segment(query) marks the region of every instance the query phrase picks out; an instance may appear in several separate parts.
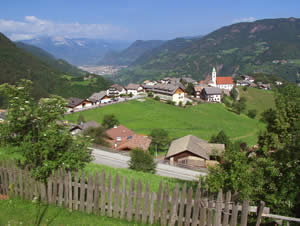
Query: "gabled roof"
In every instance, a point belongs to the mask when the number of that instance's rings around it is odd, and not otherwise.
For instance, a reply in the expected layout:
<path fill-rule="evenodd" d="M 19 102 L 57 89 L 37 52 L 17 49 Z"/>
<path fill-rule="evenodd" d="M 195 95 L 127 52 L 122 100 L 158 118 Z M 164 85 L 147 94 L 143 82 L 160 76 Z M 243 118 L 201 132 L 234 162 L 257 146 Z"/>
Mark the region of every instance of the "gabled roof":
<path fill-rule="evenodd" d="M 176 91 L 179 88 L 183 90 L 184 92 L 184 89 L 182 85 L 178 84 L 174 85 L 176 84 L 158 84 L 154 86 L 153 85 L 152 91 L 155 92 L 166 94 L 173 95 Z"/>
<path fill-rule="evenodd" d="M 72 131 L 76 129 L 80 129 L 80 130 L 84 131 L 90 128 L 96 128 L 100 127 L 100 124 L 95 121 L 88 121 L 88 122 L 78 125 L 73 125 L 70 129 L 70 131 Z"/>
<path fill-rule="evenodd" d="M 102 97 L 103 99 L 106 95 L 107 97 L 107 92 L 105 91 L 100 91 L 102 92 L 92 94 L 92 95 L 89 99 L 92 101 L 102 100 Z"/>
<path fill-rule="evenodd" d="M 216 87 L 206 87 L 202 90 L 204 90 L 206 94 L 211 95 L 220 95 L 222 94 L 222 90 Z"/>
<path fill-rule="evenodd" d="M 108 136 L 109 137 L 114 140 L 118 138 L 116 137 L 126 137 L 133 136 L 135 133 L 129 129 L 122 125 L 120 125 L 115 128 L 115 127 L 112 128 L 107 130 L 106 133 Z"/>
<path fill-rule="evenodd" d="M 110 88 L 114 88 L 118 90 L 118 91 L 122 91 L 124 89 L 121 85 L 117 84 L 112 84 L 114 85 L 110 86 Z"/>
<path fill-rule="evenodd" d="M 166 158 L 170 158 L 171 157 L 186 151 L 190 152 L 195 155 L 208 160 L 210 155 L 214 154 L 214 150 L 219 154 L 225 151 L 225 144 L 211 144 L 195 136 L 191 135 L 187 135 L 187 136 L 174 140 L 171 144 L 167 153 Z"/>
<path fill-rule="evenodd" d="M 118 145 L 117 150 L 123 150 L 128 149 L 133 150 L 131 149 L 139 148 L 146 151 L 149 147 L 151 142 L 151 139 L 150 139 L 146 136 L 135 134 L 135 135 L 127 137 L 127 140 L 119 146 Z"/>
<path fill-rule="evenodd" d="M 194 83 L 197 82 L 193 79 L 188 77 L 183 77 L 182 80 L 184 80 L 188 83 Z"/>
<path fill-rule="evenodd" d="M 194 86 L 194 90 L 197 92 L 201 92 L 204 87 L 205 89 L 206 85 L 196 85 L 198 86 Z"/>
<path fill-rule="evenodd" d="M 68 102 L 67 108 L 68 107 L 72 108 L 77 106 L 81 104 L 81 103 L 85 101 L 84 99 L 74 98 L 70 98 L 69 97 Z"/>
<path fill-rule="evenodd" d="M 234 83 L 232 79 L 232 77 L 216 77 L 216 84 L 230 84 L 234 85 Z"/>
<path fill-rule="evenodd" d="M 128 84 L 125 88 L 128 90 L 138 90 L 139 87 L 142 87 L 138 84 L 135 84 L 132 83 Z"/>

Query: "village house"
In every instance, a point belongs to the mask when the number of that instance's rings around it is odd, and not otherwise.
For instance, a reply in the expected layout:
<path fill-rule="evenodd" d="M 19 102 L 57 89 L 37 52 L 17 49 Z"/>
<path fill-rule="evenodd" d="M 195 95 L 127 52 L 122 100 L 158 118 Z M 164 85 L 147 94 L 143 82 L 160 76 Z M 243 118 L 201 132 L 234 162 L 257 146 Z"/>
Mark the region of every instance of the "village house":
<path fill-rule="evenodd" d="M 143 83 L 143 85 L 148 86 L 153 86 L 157 84 L 157 82 L 155 81 L 145 80 Z"/>
<path fill-rule="evenodd" d="M 3 123 L 5 121 L 6 117 L 6 115 L 7 111 L 3 109 L 0 109 L 0 123 Z"/>
<path fill-rule="evenodd" d="M 127 91 L 128 96 L 130 94 L 131 94 L 135 96 L 139 94 L 139 93 L 143 93 L 144 92 L 144 88 L 141 85 L 137 84 L 129 83 L 131 84 L 128 84 L 125 88 Z"/>
<path fill-rule="evenodd" d="M 181 164 L 192 167 L 206 167 L 209 165 L 214 165 L 218 163 L 217 161 L 219 157 L 225 150 L 225 144 L 212 144 L 205 141 L 195 136 L 191 135 L 186 136 L 172 141 L 165 159 L 170 161 L 170 164 Z"/>
<path fill-rule="evenodd" d="M 241 77 L 244 81 L 248 81 L 252 83 L 256 80 L 251 76 L 245 75 L 241 75 Z"/>
<path fill-rule="evenodd" d="M 146 90 L 151 91 L 152 91 L 153 95 L 156 96 L 160 97 L 160 99 L 166 101 L 170 100 L 176 103 L 177 104 L 179 104 L 180 100 L 183 104 L 185 101 L 185 96 L 184 89 L 182 85 L 164 84 L 158 84 L 152 87 L 146 87 Z"/>
<path fill-rule="evenodd" d="M 195 93 L 195 97 L 197 98 L 201 98 L 201 93 L 203 89 L 203 88 L 207 87 L 207 85 L 201 84 L 200 85 L 194 86 Z"/>
<path fill-rule="evenodd" d="M 85 132 L 87 130 L 90 128 L 96 128 L 100 127 L 100 124 L 95 121 L 89 121 L 85 123 L 81 123 L 80 125 L 75 125 L 71 126 L 70 130 L 68 131 L 70 131 L 72 135 L 74 135 Z"/>
<path fill-rule="evenodd" d="M 202 99 L 207 101 L 208 102 L 221 102 L 222 94 L 222 90 L 216 87 L 206 87 L 202 89 L 201 94 L 202 95 L 200 95 Z"/>
<path fill-rule="evenodd" d="M 126 94 L 126 89 L 120 85 L 119 84 L 115 84 L 110 87 L 109 88 L 107 91 L 107 96 L 113 96 L 117 97 L 121 95 L 122 94 Z"/>
<path fill-rule="evenodd" d="M 232 77 L 217 77 L 216 70 L 217 69 L 213 68 L 212 75 L 212 81 L 209 85 L 213 87 L 217 87 L 218 88 L 227 90 L 231 91 L 231 90 L 234 86 L 234 81 L 233 83 Z"/>
<path fill-rule="evenodd" d="M 94 105 L 104 104 L 108 103 L 112 101 L 110 97 L 108 96 L 106 91 L 100 91 L 102 92 L 91 94 L 93 95 L 89 97 L 89 99 L 93 104 Z"/>
<path fill-rule="evenodd" d="M 199 83 L 197 81 L 189 77 L 184 77 L 181 79 L 187 83 L 190 83 L 194 85 L 197 85 Z"/>
<path fill-rule="evenodd" d="M 271 89 L 271 85 L 269 84 L 265 84 L 261 82 L 258 82 L 257 84 L 259 89 L 270 90 Z"/>
<path fill-rule="evenodd" d="M 92 102 L 86 99 L 73 98 L 69 98 L 68 101 L 67 108 L 67 112 L 74 112 L 74 111 L 89 107 L 93 106 L 92 105 Z"/>
<path fill-rule="evenodd" d="M 279 81 L 275 81 L 275 84 L 278 85 L 278 86 L 283 84 L 283 82 Z"/>
<path fill-rule="evenodd" d="M 136 148 L 139 148 L 145 151 L 147 151 L 150 145 L 151 141 L 147 136 L 136 134 L 134 132 L 122 125 L 119 125 L 107 130 L 106 133 L 108 137 L 108 143 L 110 143 L 113 149 L 116 150 L 128 151 L 132 150 Z"/>
<path fill-rule="evenodd" d="M 252 84 L 252 82 L 245 80 L 237 80 L 236 82 L 236 86 L 246 86 L 250 87 Z"/>

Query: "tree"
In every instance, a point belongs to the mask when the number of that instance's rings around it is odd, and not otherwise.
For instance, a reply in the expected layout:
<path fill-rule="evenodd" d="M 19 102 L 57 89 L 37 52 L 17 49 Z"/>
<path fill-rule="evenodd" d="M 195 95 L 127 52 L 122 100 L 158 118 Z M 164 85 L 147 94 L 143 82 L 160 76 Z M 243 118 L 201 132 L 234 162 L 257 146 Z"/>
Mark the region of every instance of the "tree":
<path fill-rule="evenodd" d="M 150 136 L 152 140 L 151 145 L 155 145 L 156 155 L 158 150 L 159 151 L 166 147 L 169 144 L 170 140 L 168 133 L 166 130 L 159 128 L 157 129 L 153 129 L 150 134 Z"/>
<path fill-rule="evenodd" d="M 194 85 L 192 83 L 188 83 L 188 84 L 185 90 L 187 94 L 188 93 L 190 95 L 194 95 L 195 94 Z"/>
<path fill-rule="evenodd" d="M 156 165 L 154 159 L 149 153 L 137 148 L 131 151 L 130 156 L 131 158 L 129 162 L 129 168 L 137 171 L 141 171 L 151 173 L 155 173 Z"/>
<path fill-rule="evenodd" d="M 248 117 L 253 118 L 255 118 L 257 113 L 257 110 L 255 109 L 250 109 L 252 110 L 248 110 L 248 115 L 247 113 Z"/>
<path fill-rule="evenodd" d="M 236 112 L 238 114 L 243 113 L 241 112 L 245 111 L 246 107 L 246 99 L 245 97 L 241 97 L 239 101 L 233 104 L 233 108 Z"/>
<path fill-rule="evenodd" d="M 234 101 L 237 99 L 238 95 L 238 90 L 237 92 L 236 88 L 232 88 L 230 92 L 230 95 Z"/>
<path fill-rule="evenodd" d="M 86 122 L 86 121 L 83 115 L 81 114 L 80 113 L 77 120 L 77 124 L 81 124 Z"/>
<path fill-rule="evenodd" d="M 155 96 L 154 100 L 160 101 L 160 97 L 159 96 Z"/>
<path fill-rule="evenodd" d="M 243 86 L 242 90 L 243 88 L 243 91 L 247 91 L 248 89 L 248 87 L 247 86 Z"/>
<path fill-rule="evenodd" d="M 84 133 L 85 136 L 88 136 L 92 138 L 92 141 L 93 143 L 105 146 L 109 146 L 105 139 L 106 137 L 105 128 L 104 128 L 102 126 L 95 128 L 96 127 L 91 127 L 87 129 Z"/>
<path fill-rule="evenodd" d="M 103 120 L 102 125 L 105 129 L 109 129 L 115 126 L 115 125 L 118 126 L 120 124 L 118 120 L 114 114 L 107 114 L 109 115 L 104 115 L 104 116 Z"/>
<path fill-rule="evenodd" d="M 227 136 L 223 130 L 222 130 L 216 135 L 214 135 L 210 138 L 209 143 L 214 143 L 225 144 L 226 147 L 230 146 L 232 144 L 229 137 Z"/>
<path fill-rule="evenodd" d="M 134 96 L 133 95 L 132 93 L 129 93 L 129 96 L 130 98 Z"/>
<path fill-rule="evenodd" d="M 0 91 L 7 96 L 9 104 L 7 112 L 7 123 L 0 124 L 0 137 L 1 145 L 20 147 L 23 164 L 31 166 L 33 176 L 37 179 L 45 182 L 51 173 L 58 168 L 63 167 L 67 170 L 74 170 L 82 169 L 86 163 L 92 161 L 91 152 L 88 148 L 90 143 L 89 139 L 81 136 L 74 138 L 69 132 L 68 128 L 62 123 L 57 123 L 62 121 L 66 106 L 66 102 L 63 98 L 56 96 L 50 96 L 50 98 L 41 98 L 37 104 L 31 96 L 32 82 L 27 80 L 22 80 L 15 85 L 4 84 L 0 86 Z"/>
<path fill-rule="evenodd" d="M 192 105 L 193 104 L 189 101 L 187 101 L 185 105 L 190 106 L 188 105 Z"/>
<path fill-rule="evenodd" d="M 148 97 L 152 98 L 153 97 L 153 93 L 151 92 L 152 91 L 148 92 Z"/>

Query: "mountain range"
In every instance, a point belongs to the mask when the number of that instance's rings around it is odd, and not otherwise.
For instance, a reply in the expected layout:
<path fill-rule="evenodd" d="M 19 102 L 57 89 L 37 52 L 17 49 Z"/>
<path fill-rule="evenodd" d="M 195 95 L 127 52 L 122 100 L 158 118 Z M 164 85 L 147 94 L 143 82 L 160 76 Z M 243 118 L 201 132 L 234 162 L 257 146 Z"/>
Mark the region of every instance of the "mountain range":
<path fill-rule="evenodd" d="M 118 82 L 124 83 L 135 82 L 140 82 L 146 79 L 157 79 L 166 76 L 174 77 L 189 76 L 197 80 L 205 79 L 211 72 L 213 67 L 216 67 L 219 76 L 235 76 L 243 74 L 256 73 L 262 73 L 276 75 L 288 81 L 294 82 L 299 79 L 300 67 L 300 19 L 292 18 L 282 18 L 278 19 L 270 19 L 258 20 L 254 22 L 245 22 L 223 27 L 207 35 L 197 38 L 179 38 L 165 42 L 161 45 L 146 52 L 138 58 L 127 68 L 120 71 L 115 78 Z"/>
<path fill-rule="evenodd" d="M 99 39 L 76 38 L 54 37 L 41 37 L 37 38 L 28 40 L 21 40 L 20 42 L 27 44 L 33 45 L 42 49 L 48 52 L 57 58 L 65 60 L 74 65 L 96 65 L 103 57 L 107 52 L 114 51 L 120 51 L 128 47 L 131 42 L 127 41 L 121 41 L 113 40 L 107 41 Z"/>

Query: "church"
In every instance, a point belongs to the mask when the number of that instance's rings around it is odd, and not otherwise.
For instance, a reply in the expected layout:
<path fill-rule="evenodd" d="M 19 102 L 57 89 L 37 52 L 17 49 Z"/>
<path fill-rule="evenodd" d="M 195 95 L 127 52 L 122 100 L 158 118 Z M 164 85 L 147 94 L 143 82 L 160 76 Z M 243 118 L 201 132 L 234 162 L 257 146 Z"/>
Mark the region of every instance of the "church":
<path fill-rule="evenodd" d="M 232 77 L 217 77 L 217 75 L 215 67 L 214 66 L 212 73 L 212 83 L 209 84 L 210 86 L 219 88 L 221 89 L 225 89 L 231 91 L 232 87 L 233 89 L 234 83 L 232 79 Z"/>

